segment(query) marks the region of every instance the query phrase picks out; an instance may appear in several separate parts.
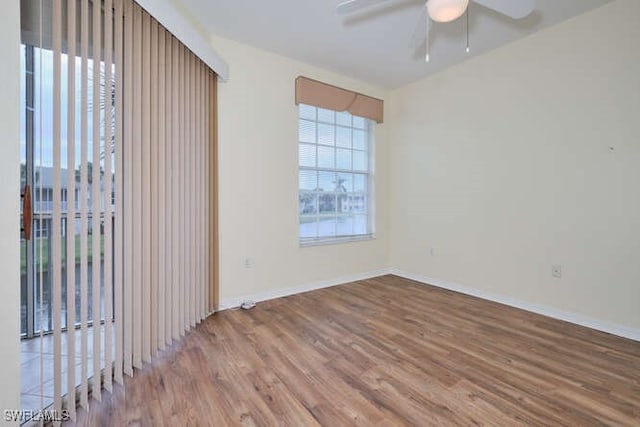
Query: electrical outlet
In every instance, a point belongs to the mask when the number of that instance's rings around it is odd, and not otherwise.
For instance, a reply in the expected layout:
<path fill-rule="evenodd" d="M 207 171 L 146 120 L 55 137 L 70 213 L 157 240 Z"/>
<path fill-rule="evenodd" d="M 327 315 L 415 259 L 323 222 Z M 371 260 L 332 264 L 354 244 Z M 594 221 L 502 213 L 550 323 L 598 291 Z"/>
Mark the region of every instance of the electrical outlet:
<path fill-rule="evenodd" d="M 552 277 L 557 278 L 561 278 L 562 276 L 562 267 L 559 265 L 553 265 L 551 269 L 551 271 Z"/>
<path fill-rule="evenodd" d="M 243 264 L 245 269 L 249 269 L 252 268 L 253 263 L 251 259 L 252 258 L 244 258 L 244 260 Z"/>
<path fill-rule="evenodd" d="M 432 258 L 433 257 L 436 255 L 436 251 L 433 247 L 429 249 L 429 254 Z"/>

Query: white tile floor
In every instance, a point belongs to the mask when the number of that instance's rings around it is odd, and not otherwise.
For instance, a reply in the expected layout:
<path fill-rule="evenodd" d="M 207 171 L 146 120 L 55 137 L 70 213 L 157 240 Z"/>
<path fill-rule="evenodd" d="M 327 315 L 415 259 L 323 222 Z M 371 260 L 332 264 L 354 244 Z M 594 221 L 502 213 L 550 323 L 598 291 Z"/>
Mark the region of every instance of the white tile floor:
<path fill-rule="evenodd" d="M 49 334 L 41 338 L 37 337 L 21 341 L 21 410 L 37 410 L 45 408 L 53 403 L 53 377 L 54 367 L 53 344 L 53 335 Z M 75 330 L 73 334 L 75 349 L 74 361 L 75 371 L 75 385 L 81 384 L 82 372 L 81 330 Z M 63 395 L 67 393 L 68 351 L 67 340 L 70 335 L 66 332 L 62 332 L 62 354 L 61 361 L 62 383 L 62 391 Z M 89 327 L 87 334 L 87 352 L 88 356 L 87 365 L 88 378 L 92 375 L 93 365 L 93 327 Z M 104 325 L 99 329 L 101 337 L 101 345 L 104 345 Z M 104 358 L 101 356 L 101 368 L 104 368 Z"/>

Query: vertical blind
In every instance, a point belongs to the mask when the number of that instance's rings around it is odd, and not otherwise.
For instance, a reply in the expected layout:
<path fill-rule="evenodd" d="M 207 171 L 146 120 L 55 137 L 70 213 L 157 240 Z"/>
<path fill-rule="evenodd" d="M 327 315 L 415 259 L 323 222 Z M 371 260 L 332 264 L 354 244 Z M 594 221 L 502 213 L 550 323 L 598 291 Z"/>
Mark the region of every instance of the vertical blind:
<path fill-rule="evenodd" d="M 51 127 L 50 137 L 40 132 L 40 144 L 51 141 L 52 182 L 51 235 L 51 292 L 53 347 L 53 400 L 56 411 L 65 406 L 74 419 L 76 402 L 86 407 L 90 398 L 101 399 L 102 389 L 112 390 L 112 378 L 122 384 L 124 374 L 130 375 L 213 311 L 217 300 L 215 273 L 217 265 L 216 171 L 216 74 L 133 0 L 77 0 L 23 1 L 23 45 L 33 45 L 52 55 L 51 76 L 41 69 L 43 79 L 51 78 L 52 97 L 40 96 L 41 102 L 51 102 Z M 24 13 L 40 17 L 39 30 L 25 27 Z"/>

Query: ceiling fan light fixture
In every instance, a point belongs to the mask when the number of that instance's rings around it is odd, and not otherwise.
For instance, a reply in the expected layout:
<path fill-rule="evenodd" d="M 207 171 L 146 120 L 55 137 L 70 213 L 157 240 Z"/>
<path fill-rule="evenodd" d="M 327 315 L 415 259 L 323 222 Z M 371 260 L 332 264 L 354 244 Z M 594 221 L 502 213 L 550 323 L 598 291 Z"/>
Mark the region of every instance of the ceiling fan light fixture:
<path fill-rule="evenodd" d="M 426 4 L 429 16 L 436 22 L 449 22 L 454 20 L 463 15 L 467 8 L 470 0 L 428 0 Z"/>

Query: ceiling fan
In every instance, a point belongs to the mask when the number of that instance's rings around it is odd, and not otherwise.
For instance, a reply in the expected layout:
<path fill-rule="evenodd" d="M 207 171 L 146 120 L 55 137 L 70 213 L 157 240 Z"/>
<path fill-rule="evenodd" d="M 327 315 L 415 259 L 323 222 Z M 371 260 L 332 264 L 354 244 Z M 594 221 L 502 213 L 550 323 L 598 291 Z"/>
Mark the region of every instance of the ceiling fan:
<path fill-rule="evenodd" d="M 498 13 L 513 19 L 521 19 L 529 15 L 535 8 L 535 0 L 426 0 L 423 10 L 424 17 L 419 22 L 419 26 L 411 40 L 410 47 L 415 48 L 422 40 L 426 40 L 426 61 L 429 62 L 429 45 L 428 41 L 429 31 L 429 21 L 431 20 L 436 22 L 445 23 L 453 21 L 462 16 L 468 9 L 469 2 L 472 1 L 486 8 L 493 10 Z M 346 0 L 336 6 L 336 13 L 341 14 L 347 14 L 359 11 L 375 5 L 395 0 Z M 469 51 L 468 40 L 468 21 L 467 24 L 467 52 Z M 422 23 L 426 23 L 426 29 L 421 32 Z"/>

